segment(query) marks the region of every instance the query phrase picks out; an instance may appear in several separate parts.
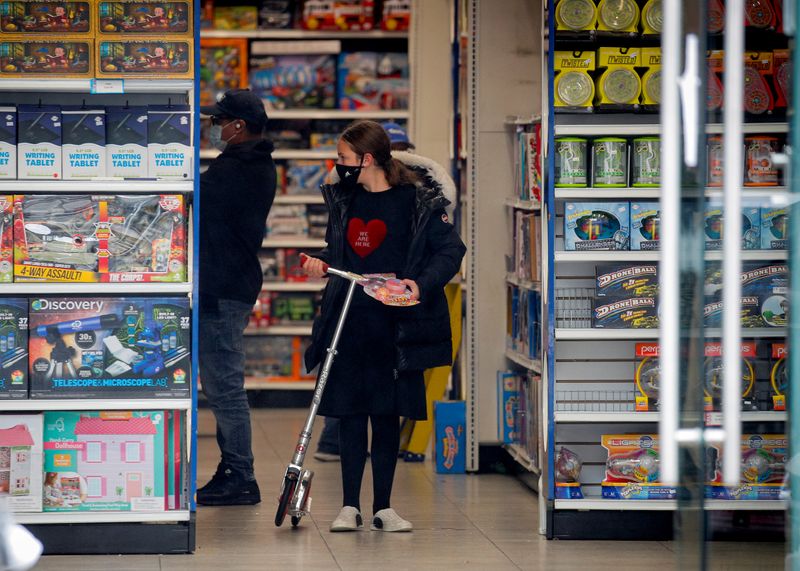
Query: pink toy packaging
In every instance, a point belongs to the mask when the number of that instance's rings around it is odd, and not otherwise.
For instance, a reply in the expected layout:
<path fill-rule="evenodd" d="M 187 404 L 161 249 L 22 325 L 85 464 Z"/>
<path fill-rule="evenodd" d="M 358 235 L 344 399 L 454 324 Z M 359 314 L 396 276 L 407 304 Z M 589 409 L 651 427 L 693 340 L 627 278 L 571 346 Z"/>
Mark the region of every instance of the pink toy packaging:
<path fill-rule="evenodd" d="M 42 444 L 43 420 L 41 414 L 2 414 L 0 418 L 0 499 L 8 499 L 5 503 L 12 512 L 42 512 L 42 481 L 43 449 Z"/>

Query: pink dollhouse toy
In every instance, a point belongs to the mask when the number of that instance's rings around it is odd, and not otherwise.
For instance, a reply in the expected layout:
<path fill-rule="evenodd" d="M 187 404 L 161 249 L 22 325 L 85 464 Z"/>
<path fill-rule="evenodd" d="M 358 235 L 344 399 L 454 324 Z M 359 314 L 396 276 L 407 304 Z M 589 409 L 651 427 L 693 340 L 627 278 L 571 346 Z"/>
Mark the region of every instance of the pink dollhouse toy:
<path fill-rule="evenodd" d="M 12 496 L 23 496 L 31 494 L 31 449 L 34 444 L 33 439 L 27 427 L 23 423 L 9 428 L 0 430 L 0 494 L 8 494 Z"/>

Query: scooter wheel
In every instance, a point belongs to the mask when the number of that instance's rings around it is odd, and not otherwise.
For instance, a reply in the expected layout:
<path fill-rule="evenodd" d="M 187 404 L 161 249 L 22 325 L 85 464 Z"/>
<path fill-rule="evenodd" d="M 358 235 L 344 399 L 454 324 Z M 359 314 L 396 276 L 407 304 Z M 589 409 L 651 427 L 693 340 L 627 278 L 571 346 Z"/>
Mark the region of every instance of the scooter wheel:
<path fill-rule="evenodd" d="M 289 503 L 293 495 L 297 481 L 293 478 L 286 476 L 284 480 L 283 487 L 275 517 L 275 524 L 278 528 L 281 526 L 287 514 Z"/>
<path fill-rule="evenodd" d="M 291 523 L 292 527 L 298 527 L 301 520 L 301 517 L 299 516 L 292 516 L 291 519 Z"/>

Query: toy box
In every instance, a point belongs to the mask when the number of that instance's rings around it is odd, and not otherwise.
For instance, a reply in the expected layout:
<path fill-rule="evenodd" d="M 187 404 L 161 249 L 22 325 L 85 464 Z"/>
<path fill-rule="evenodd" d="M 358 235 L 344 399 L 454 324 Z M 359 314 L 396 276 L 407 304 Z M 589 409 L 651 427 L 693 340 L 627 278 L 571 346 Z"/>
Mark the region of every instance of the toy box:
<path fill-rule="evenodd" d="M 773 83 L 777 97 L 775 107 L 781 109 L 786 109 L 791 93 L 791 69 L 792 63 L 790 50 L 785 49 L 774 50 L 773 55 L 774 70 Z"/>
<path fill-rule="evenodd" d="M 304 29 L 313 30 L 371 30 L 374 25 L 374 0 L 304 0 L 302 8 L 302 15 L 301 24 Z"/>
<path fill-rule="evenodd" d="M 247 79 L 248 43 L 246 39 L 219 39 L 201 38 L 200 51 L 200 105 L 206 106 L 215 103 L 218 95 L 230 89 L 247 87 Z"/>
<path fill-rule="evenodd" d="M 107 155 L 107 174 L 112 177 L 137 178 L 147 178 L 149 161 L 148 148 L 148 108 L 144 106 L 134 107 L 108 107 L 106 111 L 107 135 L 106 147 Z"/>
<path fill-rule="evenodd" d="M 647 187 L 652 188 L 656 188 L 660 187 L 661 181 L 661 146 L 660 137 L 646 136 L 633 139 L 631 146 L 631 186 L 635 188 Z"/>
<path fill-rule="evenodd" d="M 14 204 L 15 225 L 21 230 L 15 234 L 14 268 L 16 281 L 105 282 L 186 282 L 187 255 L 186 236 L 186 209 L 182 195 L 140 195 L 100 196 L 78 195 L 17 195 Z"/>
<path fill-rule="evenodd" d="M 647 329 L 658 328 L 659 320 L 658 297 L 608 297 L 594 300 L 592 326 L 596 328 L 623 329 Z"/>
<path fill-rule="evenodd" d="M 0 283 L 11 283 L 13 280 L 13 196 L 9 195 L 0 195 Z"/>
<path fill-rule="evenodd" d="M 659 483 L 659 436 L 648 434 L 617 434 L 615 435 L 602 435 L 601 443 L 608 453 L 605 469 L 605 477 L 601 484 L 603 498 L 616 499 L 645 500 L 674 499 L 676 495 L 676 488 Z"/>
<path fill-rule="evenodd" d="M 498 440 L 502 443 L 507 444 L 518 442 L 519 438 L 519 426 L 517 426 L 519 402 L 519 374 L 507 371 L 498 371 L 497 376 L 498 404 Z"/>
<path fill-rule="evenodd" d="M 742 434 L 741 485 L 734 487 L 724 486 L 722 480 L 720 467 L 723 453 L 720 444 L 711 444 L 710 452 L 714 462 L 713 477 L 706 487 L 706 497 L 715 499 L 736 500 L 774 500 L 781 499 L 787 474 L 786 466 L 789 450 L 787 437 L 783 434 Z"/>
<path fill-rule="evenodd" d="M 264 100 L 269 109 L 312 108 L 322 108 L 331 109 L 336 106 L 336 55 L 342 50 L 339 40 L 331 41 L 303 42 L 302 46 L 295 43 L 279 42 L 252 42 L 249 63 L 249 81 L 251 90 Z M 297 53 L 302 48 L 303 52 Z"/>
<path fill-rule="evenodd" d="M 190 314 L 188 298 L 35 298 L 30 300 L 30 330 L 29 353 L 31 398 L 141 398 L 186 397 L 190 391 Z"/>
<path fill-rule="evenodd" d="M 631 216 L 631 250 L 651 251 L 660 249 L 660 204 L 657 202 L 632 202 L 630 206 Z"/>
<path fill-rule="evenodd" d="M 318 195 L 320 186 L 324 181 L 330 170 L 333 166 L 334 161 L 330 160 L 321 161 L 319 160 L 309 160 L 294 159 L 286 161 L 285 174 L 285 184 L 282 189 L 284 194 L 293 195 Z"/>
<path fill-rule="evenodd" d="M 646 37 L 649 36 L 657 36 L 661 34 L 663 26 L 662 8 L 660 0 L 648 0 L 642 8 L 641 15 L 641 19 L 642 35 Z"/>
<path fill-rule="evenodd" d="M 407 54 L 397 53 L 353 52 L 340 54 L 338 70 L 338 88 L 339 108 L 350 110 L 408 109 L 410 89 L 408 58 Z"/>
<path fill-rule="evenodd" d="M 639 265 L 621 264 L 596 265 L 596 283 L 595 294 L 597 298 L 612 297 L 654 297 L 658 295 L 659 287 L 658 268 L 657 264 L 643 264 Z"/>
<path fill-rule="evenodd" d="M 193 44 L 191 40 L 167 37 L 162 39 L 148 38 L 127 38 L 121 39 L 97 39 L 97 77 L 112 78 L 193 78 Z"/>
<path fill-rule="evenodd" d="M 466 472 L 466 401 L 434 401 L 433 405 L 435 429 L 435 449 L 436 469 L 437 473 L 453 474 Z"/>
<path fill-rule="evenodd" d="M 704 237 L 706 250 L 721 250 L 723 246 L 724 230 L 724 215 L 721 207 L 717 204 L 710 203 L 706 208 L 704 216 Z M 761 248 L 760 228 L 761 229 L 760 211 L 759 207 L 743 206 L 742 211 L 742 236 L 741 247 L 748 250 Z"/>
<path fill-rule="evenodd" d="M 157 512 L 165 510 L 165 411 L 132 411 L 78 412 L 51 411 L 44 413 L 44 467 L 43 508 L 45 512 L 88 511 L 138 511 Z"/>
<path fill-rule="evenodd" d="M 760 265 L 756 264 L 744 267 L 742 275 L 742 287 L 743 295 L 750 296 L 758 296 L 761 316 L 766 327 L 786 327 L 788 318 L 789 306 L 788 266 L 784 264 L 776 264 Z"/>
<path fill-rule="evenodd" d="M 97 4 L 97 35 L 112 34 L 157 34 L 161 36 L 173 34 L 191 35 L 193 16 L 192 1 L 134 0 L 99 0 Z"/>
<path fill-rule="evenodd" d="M 646 411 L 659 410 L 660 386 L 660 344 L 651 342 L 645 343 L 635 343 L 635 368 L 634 379 L 637 392 L 635 396 L 635 405 L 636 411 Z"/>
<path fill-rule="evenodd" d="M 17 77 L 41 77 L 45 78 L 62 77 L 92 77 L 94 73 L 93 64 L 93 45 L 91 41 L 70 37 L 57 40 L 41 38 L 36 40 L 25 39 L 0 41 L 0 79 L 7 79 Z"/>
<path fill-rule="evenodd" d="M 721 410 L 722 389 L 724 370 L 722 355 L 722 342 L 706 342 L 704 348 L 704 407 L 706 411 L 715 411 Z M 757 348 L 755 342 L 746 341 L 741 343 L 741 354 L 742 362 L 741 369 L 742 379 L 741 390 L 742 406 L 743 410 L 757 410 L 755 394 L 755 388 L 756 376 L 754 362 L 757 356 Z"/>
<path fill-rule="evenodd" d="M 31 35 L 46 34 L 61 35 L 86 34 L 92 31 L 90 2 L 38 1 L 5 1 L 0 4 L 0 35 L 14 34 L 19 35 Z"/>
<path fill-rule="evenodd" d="M 32 179 L 47 180 L 60 179 L 62 174 L 62 120 L 60 106 L 19 105 L 18 110 L 18 166 L 17 171 L 19 179 Z"/>
<path fill-rule="evenodd" d="M 42 512 L 43 442 L 43 414 L 2 414 L 0 418 L 0 499 L 4 500 L 4 507 L 13 512 Z"/>
<path fill-rule="evenodd" d="M 629 203 L 625 202 L 610 203 L 592 202 L 566 202 L 564 220 L 564 250 L 627 250 L 629 246 L 629 236 L 630 220 Z"/>
<path fill-rule="evenodd" d="M 258 17 L 258 9 L 254 6 L 241 5 L 239 6 L 217 6 L 215 5 L 213 9 L 213 18 L 214 28 L 218 30 L 243 30 L 252 31 L 257 29 Z"/>
<path fill-rule="evenodd" d="M 556 74 L 554 80 L 554 106 L 556 111 L 591 111 L 595 94 L 595 84 L 589 72 L 595 70 L 595 52 L 555 51 L 554 68 Z"/>
<path fill-rule="evenodd" d="M 596 102 L 601 109 L 627 110 L 637 108 L 641 93 L 641 79 L 634 69 L 640 66 L 641 58 L 640 48 L 617 48 L 601 47 L 597 53 L 597 68 L 606 70 L 595 80 L 596 90 Z"/>
<path fill-rule="evenodd" d="M 8 106 L 0 105 L 0 179 L 17 179 L 17 112 L 16 107 L 12 105 Z"/>
<path fill-rule="evenodd" d="M 63 160 L 62 171 L 64 180 L 85 180 L 106 175 L 106 129 L 105 110 L 101 108 L 71 107 L 62 107 L 62 144 Z"/>
<path fill-rule="evenodd" d="M 772 409 L 778 411 L 785 411 L 787 408 L 787 394 L 789 387 L 789 381 L 787 365 L 787 344 L 782 342 L 780 343 L 772 343 L 770 349 L 770 388 Z"/>
<path fill-rule="evenodd" d="M 789 208 L 783 207 L 763 207 L 760 212 L 760 221 L 761 249 L 768 250 L 786 250 L 789 230 Z"/>
<path fill-rule="evenodd" d="M 260 3 L 258 10 L 258 27 L 261 29 L 281 29 L 292 28 L 293 19 L 295 8 L 295 2 L 292 0 L 265 0 Z"/>
<path fill-rule="evenodd" d="M 194 166 L 191 134 L 192 124 L 192 113 L 189 105 L 177 105 L 161 106 L 151 105 L 148 109 L 148 173 L 150 178 L 189 180 L 193 178 Z"/>
<path fill-rule="evenodd" d="M 778 186 L 780 179 L 780 172 L 777 165 L 773 160 L 773 156 L 780 151 L 781 147 L 779 139 L 773 136 L 759 135 L 745 136 L 745 154 L 744 187 L 763 187 Z"/>
<path fill-rule="evenodd" d="M 760 301 L 758 295 L 745 295 L 740 298 L 741 309 L 740 313 L 741 325 L 744 328 L 757 328 L 764 327 L 764 321 L 761 315 L 760 308 Z M 704 307 L 704 312 L 703 319 L 705 327 L 722 327 L 723 313 L 724 306 L 722 300 L 715 297 L 711 298 L 707 298 Z"/>
<path fill-rule="evenodd" d="M 383 0 L 382 6 L 381 29 L 389 31 L 404 31 L 409 29 L 411 17 L 411 0 Z"/>
<path fill-rule="evenodd" d="M 707 53 L 706 63 L 707 65 L 706 108 L 709 113 L 713 113 L 721 111 L 724 99 L 724 85 L 722 81 L 722 75 L 724 71 L 724 50 L 712 50 Z"/>
<path fill-rule="evenodd" d="M 5 298 L 0 298 L 0 399 L 28 399 L 28 300 L 24 298 Z"/>

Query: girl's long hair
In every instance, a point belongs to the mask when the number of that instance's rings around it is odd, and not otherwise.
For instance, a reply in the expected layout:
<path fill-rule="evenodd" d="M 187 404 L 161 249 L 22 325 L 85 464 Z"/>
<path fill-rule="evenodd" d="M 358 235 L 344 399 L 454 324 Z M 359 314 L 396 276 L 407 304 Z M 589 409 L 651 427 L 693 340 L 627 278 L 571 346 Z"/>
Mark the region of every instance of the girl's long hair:
<path fill-rule="evenodd" d="M 363 157 L 367 152 L 374 157 L 376 165 L 384 170 L 388 182 L 392 187 L 404 184 L 415 184 L 419 181 L 415 173 L 408 168 L 400 161 L 391 157 L 391 145 L 389 137 L 381 125 L 376 122 L 367 120 L 360 120 L 351 125 L 341 134 L 341 139 L 347 143 L 359 157 Z"/>

